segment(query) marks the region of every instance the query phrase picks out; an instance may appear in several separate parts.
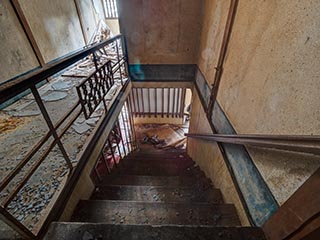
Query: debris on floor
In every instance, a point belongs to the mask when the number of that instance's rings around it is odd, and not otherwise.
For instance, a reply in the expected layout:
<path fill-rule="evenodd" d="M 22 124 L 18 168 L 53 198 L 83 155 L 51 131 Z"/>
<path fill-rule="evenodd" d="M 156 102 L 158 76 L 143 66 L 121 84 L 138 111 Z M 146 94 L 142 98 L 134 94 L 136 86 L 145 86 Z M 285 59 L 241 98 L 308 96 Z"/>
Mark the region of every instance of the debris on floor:
<path fill-rule="evenodd" d="M 40 111 L 37 103 L 31 91 L 14 103 L 0 110 L 0 181 L 9 174 L 28 154 L 32 149 L 48 131 L 48 127 Z M 54 202 L 50 200 L 55 199 L 59 194 L 59 190 L 64 186 L 68 173 L 65 160 L 61 153 L 54 148 L 44 160 L 40 167 L 37 170 L 30 178 L 28 183 L 9 204 L 8 210 L 16 219 L 20 221 L 30 230 L 36 232 Z M 67 111 L 79 100 L 76 89 L 77 86 L 97 69 L 91 56 L 79 61 L 62 72 L 51 77 L 41 86 L 36 86 L 39 94 L 53 123 L 57 124 Z M 81 114 L 61 138 L 64 146 L 73 166 L 76 166 L 81 151 L 89 136 L 105 112 L 104 104 L 100 104 L 88 120 Z M 26 173 L 33 165 L 38 158 L 46 149 L 46 142 L 44 145 L 27 164 L 5 190 L 0 193 L 0 200 L 3 201 L 10 193 L 15 186 L 17 182 L 21 180 L 21 175 Z M 115 43 L 106 46 L 103 50 L 96 52 L 96 57 L 98 61 L 98 66 L 101 66 L 111 59 L 113 65 L 118 61 Z M 123 65 L 122 76 L 119 74 L 114 74 L 114 84 L 112 88 L 105 97 L 107 107 L 109 107 L 123 83 L 127 78 Z M 110 36 L 100 29 L 95 33 L 99 36 L 93 40 L 97 41 L 103 41 Z M 115 161 L 119 161 L 117 155 Z M 122 52 L 121 45 L 119 51 Z M 39 179 L 43 179 L 42 183 Z"/>
<path fill-rule="evenodd" d="M 43 100 L 47 102 L 56 101 L 66 98 L 68 95 L 68 93 L 64 92 L 54 91 L 48 94 L 43 97 Z"/>
<path fill-rule="evenodd" d="M 142 144 L 150 144 L 159 149 L 174 148 L 184 149 L 186 146 L 186 137 L 184 136 L 184 132 L 181 126 L 177 125 L 167 124 L 140 124 L 136 125 L 136 129 L 138 138 Z"/>
<path fill-rule="evenodd" d="M 60 82 L 53 83 L 52 86 L 53 89 L 56 90 L 66 91 L 69 90 L 73 87 L 73 85 L 71 81 L 58 81 Z"/>
<path fill-rule="evenodd" d="M 25 121 L 21 118 L 14 117 L 10 117 L 6 119 L 0 119 L 0 134 L 2 134 L 6 132 L 15 130 L 19 125 L 20 124 Z"/>

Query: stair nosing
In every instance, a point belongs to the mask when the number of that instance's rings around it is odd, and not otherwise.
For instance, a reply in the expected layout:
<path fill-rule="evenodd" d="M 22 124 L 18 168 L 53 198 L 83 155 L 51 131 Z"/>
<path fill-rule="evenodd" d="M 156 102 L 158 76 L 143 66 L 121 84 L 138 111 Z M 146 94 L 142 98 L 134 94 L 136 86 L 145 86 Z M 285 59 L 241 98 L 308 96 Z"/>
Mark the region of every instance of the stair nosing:
<path fill-rule="evenodd" d="M 191 187 L 187 186 L 170 187 L 165 186 L 149 185 L 121 185 L 113 184 L 111 185 L 96 185 L 96 188 L 103 187 L 133 187 L 131 188 L 140 187 L 155 188 L 159 188 L 174 189 L 191 189 L 195 187 L 189 186 Z M 212 188 L 209 189 L 211 190 L 218 190 L 219 192 L 219 188 L 212 187 Z"/>
<path fill-rule="evenodd" d="M 78 202 L 89 203 L 97 202 L 114 203 L 137 203 L 141 204 L 142 203 L 151 204 L 155 204 L 164 205 L 168 204 L 187 205 L 200 205 L 221 206 L 231 206 L 234 208 L 235 208 L 234 204 L 226 203 L 220 203 L 202 202 L 173 202 L 147 201 L 138 201 L 120 200 L 115 200 L 97 199 L 90 199 L 88 200 L 81 200 Z"/>

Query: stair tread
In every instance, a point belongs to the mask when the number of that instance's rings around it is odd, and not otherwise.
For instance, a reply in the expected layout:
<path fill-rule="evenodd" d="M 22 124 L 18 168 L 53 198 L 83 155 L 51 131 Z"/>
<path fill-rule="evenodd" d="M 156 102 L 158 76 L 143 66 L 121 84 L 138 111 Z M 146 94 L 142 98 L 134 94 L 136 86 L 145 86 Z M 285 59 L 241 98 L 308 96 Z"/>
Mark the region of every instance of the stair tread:
<path fill-rule="evenodd" d="M 165 176 L 135 175 L 120 174 L 116 175 L 111 175 L 105 176 L 103 180 L 98 186 L 119 185 L 126 185 L 137 186 L 141 185 L 146 186 L 165 186 L 178 187 L 188 185 L 186 186 L 191 186 L 197 183 L 197 179 L 191 176 Z"/>
<path fill-rule="evenodd" d="M 264 240 L 266 239 L 261 229 L 254 227 L 202 227 L 180 226 L 161 226 L 139 225 L 112 225 L 100 223 L 67 223 L 59 222 L 61 223 L 53 222 L 51 225 L 45 240 L 66 239 L 74 240 L 78 239 L 82 239 L 86 236 L 91 239 L 126 240 L 131 240 L 135 239 L 144 240 L 154 239 L 163 240 L 186 240 L 191 239 L 198 240 L 219 240 L 223 239 L 230 240 Z"/>
<path fill-rule="evenodd" d="M 114 169 L 111 175 L 125 174 L 130 175 L 141 175 L 164 176 L 187 176 L 204 175 L 204 173 L 194 166 L 194 162 L 157 162 L 159 161 L 154 162 L 148 161 L 150 162 L 143 162 L 135 163 L 131 164 L 128 162 L 123 161 L 118 167 Z"/>
<path fill-rule="evenodd" d="M 117 223 L 132 224 L 165 224 L 198 225 L 227 226 L 239 226 L 240 222 L 233 204 L 192 203 L 172 203 L 150 202 L 117 201 L 108 200 L 85 200 L 80 202 L 71 221 L 90 222 Z"/>
<path fill-rule="evenodd" d="M 221 203 L 223 202 L 220 190 L 205 186 L 203 188 L 199 187 L 180 187 L 154 186 L 128 186 L 114 185 L 112 186 L 102 186 L 98 187 L 91 197 L 91 199 L 104 200 L 102 199 L 111 200 L 121 200 L 144 201 L 167 202 L 202 202 Z"/>
<path fill-rule="evenodd" d="M 148 157 L 143 157 L 135 156 L 137 157 L 129 156 L 131 157 L 126 157 L 125 161 L 138 162 L 136 161 L 149 162 L 194 162 L 191 158 L 187 158 L 183 157 L 184 158 L 179 157 L 175 158 L 171 158 L 163 156 L 156 157 L 152 156 Z"/>

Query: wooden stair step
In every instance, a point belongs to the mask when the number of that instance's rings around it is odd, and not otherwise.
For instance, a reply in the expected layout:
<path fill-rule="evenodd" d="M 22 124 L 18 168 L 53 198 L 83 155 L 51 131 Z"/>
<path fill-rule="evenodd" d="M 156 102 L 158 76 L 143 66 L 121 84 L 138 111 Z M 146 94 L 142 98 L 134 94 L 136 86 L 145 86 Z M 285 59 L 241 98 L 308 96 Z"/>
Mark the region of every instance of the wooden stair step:
<path fill-rule="evenodd" d="M 223 203 L 222 197 L 221 193 L 219 189 L 210 188 L 206 188 L 202 189 L 197 187 L 178 187 L 180 188 L 161 186 L 121 186 L 104 186 L 98 187 L 91 197 L 92 200 L 130 200 L 134 201 L 165 202 L 200 202 L 219 203 Z"/>
<path fill-rule="evenodd" d="M 176 157 L 178 158 L 159 157 L 140 157 L 136 156 L 138 157 L 127 157 L 123 160 L 125 161 L 128 162 L 161 162 L 172 163 L 179 162 L 194 163 L 194 161 L 190 158 L 182 158 Z"/>
<path fill-rule="evenodd" d="M 173 187 L 188 186 L 192 186 L 200 183 L 194 177 L 190 176 L 155 176 L 133 175 L 127 175 L 123 174 L 125 175 L 111 175 L 105 176 L 103 180 L 98 186 L 99 188 L 100 186 L 117 185 L 146 186 L 169 186 Z M 201 180 L 202 183 L 206 180 Z"/>
<path fill-rule="evenodd" d="M 157 158 L 164 159 L 162 158 L 169 159 L 192 159 L 186 154 L 131 154 L 126 157 L 131 158 L 149 158 L 147 159 L 153 158 Z"/>
<path fill-rule="evenodd" d="M 119 201 L 101 200 L 86 200 L 84 201 L 80 201 L 76 209 L 72 218 L 72 222 L 89 222 L 115 224 L 140 224 L 163 225 L 172 225 L 217 226 L 240 226 L 240 222 L 235 209 L 233 205 L 229 204 L 192 203 L 170 203 L 148 202 Z"/>
<path fill-rule="evenodd" d="M 86 239 L 117 240 L 148 240 L 152 239 L 163 240 L 266 240 L 265 236 L 261 229 L 254 227 L 209 227 L 163 226 L 128 225 L 114 225 L 94 223 L 76 223 L 54 222 L 51 225 L 45 240 L 67 239 L 70 240 Z"/>
<path fill-rule="evenodd" d="M 122 174 L 131 175 L 142 175 L 165 176 L 181 176 L 185 175 L 189 176 L 198 175 L 204 175 L 203 172 L 198 169 L 198 167 L 195 167 L 193 162 L 187 163 L 182 162 L 178 163 L 145 162 L 140 162 L 139 164 L 135 164 L 120 162 L 119 166 L 112 171 L 111 175 L 119 175 L 117 174 L 124 175 Z"/>

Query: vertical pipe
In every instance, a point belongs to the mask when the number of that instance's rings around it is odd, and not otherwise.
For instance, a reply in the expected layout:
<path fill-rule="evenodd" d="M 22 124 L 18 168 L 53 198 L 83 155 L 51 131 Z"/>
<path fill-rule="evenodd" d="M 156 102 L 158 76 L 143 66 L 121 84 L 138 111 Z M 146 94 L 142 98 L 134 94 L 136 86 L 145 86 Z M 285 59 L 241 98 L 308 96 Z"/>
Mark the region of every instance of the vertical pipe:
<path fill-rule="evenodd" d="M 219 87 L 223 72 L 223 68 L 228 48 L 232 30 L 237 10 L 238 2 L 238 0 L 231 0 L 226 24 L 225 27 L 223 38 L 222 42 L 218 61 L 215 74 L 213 86 L 212 86 L 210 99 L 207 110 L 206 112 L 210 122 L 211 122 L 212 118 L 212 113 L 214 105 L 218 92 Z"/>

